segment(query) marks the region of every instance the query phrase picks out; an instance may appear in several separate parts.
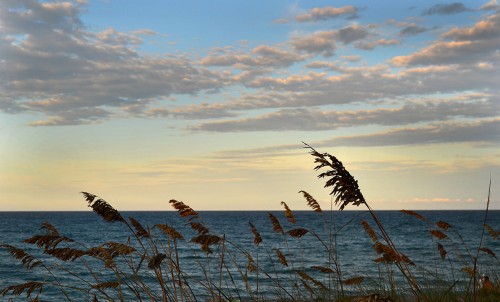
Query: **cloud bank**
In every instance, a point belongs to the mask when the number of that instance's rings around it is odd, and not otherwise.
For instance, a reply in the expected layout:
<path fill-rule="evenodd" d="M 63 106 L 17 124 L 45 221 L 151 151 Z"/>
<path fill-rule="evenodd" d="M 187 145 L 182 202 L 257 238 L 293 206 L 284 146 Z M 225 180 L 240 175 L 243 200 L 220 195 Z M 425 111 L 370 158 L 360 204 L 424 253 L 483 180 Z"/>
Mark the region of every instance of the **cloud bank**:
<path fill-rule="evenodd" d="M 150 119 L 185 120 L 190 123 L 185 130 L 198 132 L 325 131 L 370 125 L 385 127 L 390 130 L 357 137 L 333 138 L 334 142 L 345 144 L 394 144 L 398 139 L 405 144 L 438 142 L 479 141 L 494 141 L 499 139 L 492 132 L 498 125 L 498 71 L 500 59 L 500 14 L 492 1 L 473 11 L 461 3 L 440 4 L 424 9 L 420 18 L 468 13 L 477 15 L 477 21 L 472 24 L 447 28 L 424 26 L 417 22 L 390 20 L 378 23 L 363 23 L 360 18 L 361 10 L 353 6 L 312 8 L 297 14 L 294 22 L 284 18 L 276 19 L 274 26 L 304 26 L 293 30 L 279 42 L 238 48 L 230 45 L 211 49 L 201 54 L 190 53 L 159 55 L 140 51 L 146 37 L 160 35 L 151 29 L 139 29 L 129 32 L 121 32 L 113 28 L 93 33 L 83 22 L 81 16 L 85 10 L 85 2 L 47 2 L 7 0 L 0 2 L 0 111 L 11 114 L 38 114 L 42 119 L 32 122 L 31 126 L 54 126 L 92 124 L 130 116 Z M 410 44 L 409 39 L 423 33 L 436 36 L 426 44 Z M 366 61 L 364 55 L 385 54 L 381 48 L 391 55 L 375 63 Z M 343 20 L 343 26 L 331 26 L 327 22 Z M 178 97 L 190 99 L 189 103 L 174 101 Z"/>

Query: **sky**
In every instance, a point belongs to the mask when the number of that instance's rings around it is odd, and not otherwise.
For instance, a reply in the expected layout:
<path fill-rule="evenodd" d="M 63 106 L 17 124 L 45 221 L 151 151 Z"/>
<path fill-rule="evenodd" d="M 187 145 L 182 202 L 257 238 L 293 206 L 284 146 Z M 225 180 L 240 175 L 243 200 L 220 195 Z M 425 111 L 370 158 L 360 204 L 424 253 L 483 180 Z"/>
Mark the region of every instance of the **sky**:
<path fill-rule="evenodd" d="M 87 0 L 67 1 L 1 0 L 0 11 L 0 211 L 89 210 L 80 192 L 85 191 L 102 197 L 119 210 L 170 210 L 169 199 L 181 200 L 196 210 L 276 210 L 284 200 L 292 210 L 308 209 L 300 190 L 308 192 L 327 210 L 333 201 L 314 167 L 314 160 L 302 143 L 336 156 L 356 179 L 369 205 L 376 210 L 485 209 L 491 178 L 491 208 L 500 210 L 500 7 L 496 1 L 466 1 L 460 2 L 408 1 L 239 1 Z"/>

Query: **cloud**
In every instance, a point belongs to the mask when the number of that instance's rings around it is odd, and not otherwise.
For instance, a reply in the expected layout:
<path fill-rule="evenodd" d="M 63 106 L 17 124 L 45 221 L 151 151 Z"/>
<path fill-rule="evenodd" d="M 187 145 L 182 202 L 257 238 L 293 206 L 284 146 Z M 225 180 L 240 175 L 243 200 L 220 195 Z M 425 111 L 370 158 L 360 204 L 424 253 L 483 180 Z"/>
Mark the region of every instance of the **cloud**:
<path fill-rule="evenodd" d="M 329 57 L 333 55 L 336 48 L 337 48 L 335 40 L 336 31 L 321 31 L 309 35 L 301 36 L 294 36 L 291 40 L 291 44 L 295 50 L 318 55 L 322 55 L 326 57 Z"/>
<path fill-rule="evenodd" d="M 265 45 L 261 45 L 253 49 L 252 53 L 259 56 L 263 62 L 260 64 L 271 65 L 275 66 L 280 65 L 289 66 L 294 63 L 304 60 L 304 57 L 294 53 L 274 47 L 269 46 Z"/>
<path fill-rule="evenodd" d="M 455 95 L 451 100 L 456 100 L 456 107 L 457 113 L 462 107 L 467 117 L 467 110 L 477 115 L 481 110 L 489 114 L 497 114 L 498 110 L 494 105 L 499 101 L 493 97 L 497 92 L 493 88 L 496 84 L 496 65 L 490 66 L 478 65 L 463 69 L 458 65 L 428 66 L 424 67 L 406 68 L 394 74 L 388 66 L 380 65 L 371 66 L 349 67 L 338 65 L 333 62 L 323 62 L 319 61 L 315 67 L 324 67 L 333 69 L 341 75 L 331 76 L 324 72 L 310 72 L 306 74 L 296 74 L 281 78 L 271 77 L 259 77 L 247 84 L 253 91 L 234 97 L 223 103 L 211 103 L 199 108 L 199 114 L 203 117 L 203 111 L 212 112 L 226 112 L 230 114 L 239 114 L 243 111 L 263 109 L 294 108 L 329 105 L 339 105 L 358 102 L 373 104 L 377 102 L 407 98 L 417 95 L 420 101 L 413 100 L 411 104 L 423 104 L 423 99 L 427 99 L 434 93 L 451 93 Z M 236 131 L 244 131 L 242 127 L 252 128 L 251 124 L 258 121 L 250 119 L 241 124 L 236 121 L 223 121 L 219 124 L 195 125 L 193 129 L 205 131 L 230 131 L 227 127 L 235 127 Z M 446 114 L 442 109 L 445 102 L 430 99 L 430 103 L 426 103 L 429 109 L 428 116 L 433 118 L 432 110 L 439 110 L 435 113 Z M 465 92 L 456 92 L 480 90 L 490 89 L 489 94 L 479 93 L 474 94 Z M 459 114 L 449 114 L 453 108 L 453 103 L 448 103 L 450 108 L 445 116 L 452 117 Z M 327 124 L 333 127 L 343 126 L 336 123 Z M 309 125 L 312 130 L 316 122 L 312 121 Z M 290 126 L 292 130 L 300 126 Z M 195 110 L 194 107 L 185 109 Z M 182 110 L 183 106 L 177 109 Z M 397 114 L 391 117 L 396 118 Z"/>
<path fill-rule="evenodd" d="M 241 69 L 246 69 L 254 67 L 278 67 L 283 68 L 288 67 L 297 62 L 303 61 L 305 58 L 299 54 L 276 47 L 265 45 L 260 45 L 251 50 L 250 54 L 241 52 L 235 52 L 231 50 L 219 50 L 219 52 L 208 56 L 202 59 L 200 63 L 207 66 L 234 66 Z"/>
<path fill-rule="evenodd" d="M 433 14 L 448 15 L 461 13 L 463 12 L 470 11 L 470 9 L 466 8 L 463 3 L 457 2 L 453 2 L 455 3 L 445 4 L 437 4 L 431 7 L 423 12 L 423 15 L 435 15 Z"/>
<path fill-rule="evenodd" d="M 220 121 L 200 124 L 189 128 L 194 131 L 227 132 L 270 131 L 311 131 L 332 130 L 342 127 L 349 127 L 371 125 L 377 125 L 392 126 L 413 124 L 425 122 L 444 121 L 458 117 L 475 118 L 496 117 L 500 109 L 500 105 L 492 99 L 486 101 L 482 100 L 462 100 L 458 98 L 444 101 L 414 102 L 406 102 L 401 107 L 391 108 L 379 108 L 370 110 L 332 111 L 325 111 L 307 108 L 285 109 L 255 117 L 236 120 Z"/>
<path fill-rule="evenodd" d="M 398 40 L 380 37 L 372 25 L 354 24 L 341 28 L 309 33 L 294 32 L 288 41 L 271 45 L 258 45 L 250 49 L 244 45 L 239 49 L 228 47 L 213 49 L 207 56 L 194 59 L 184 55 L 155 56 L 138 52 L 145 36 L 158 34 L 146 28 L 126 33 L 110 28 L 97 33 L 89 32 L 80 19 L 80 13 L 85 9 L 84 5 L 67 3 L 38 3 L 34 1 L 2 1 L 0 13 L 0 54 L 0 110 L 16 114 L 24 112 L 44 114 L 47 118 L 31 125 L 58 125 L 93 123 L 122 116 L 128 116 L 191 119 L 237 118 L 244 112 L 266 108 L 268 114 L 244 120 L 222 121 L 220 125 L 208 123 L 196 126 L 205 131 L 203 127 L 233 127 L 239 131 L 244 128 L 257 129 L 251 124 L 263 120 L 265 129 L 272 129 L 272 119 L 285 127 L 287 121 L 277 122 L 280 118 L 302 118 L 308 130 L 355 124 L 319 121 L 315 116 L 319 113 L 327 115 L 332 113 L 321 109 L 304 111 L 303 107 L 314 107 L 362 102 L 371 104 L 413 95 L 475 91 L 492 93 L 498 82 L 499 54 L 499 13 L 491 14 L 472 26 L 451 28 L 430 45 L 405 56 L 394 57 L 390 62 L 401 68 L 385 64 L 352 66 L 344 61 L 314 61 L 314 56 L 333 56 L 338 49 L 350 51 L 352 47 L 371 50 L 378 46 L 398 44 Z M 172 101 L 176 95 L 186 95 L 198 98 L 204 94 L 218 93 L 224 89 L 230 89 L 231 93 L 221 95 L 220 100 L 183 106 Z M 352 63 L 361 60 L 361 56 L 352 55 L 339 57 Z M 302 63 L 309 68 L 324 68 L 324 70 L 302 70 L 298 63 Z M 410 23 L 399 24 L 408 28 Z M 383 107 L 376 113 L 382 115 Z M 367 121 L 362 112 L 357 112 Z"/>
<path fill-rule="evenodd" d="M 390 61 L 397 66 L 406 66 L 432 64 L 449 64 L 458 63 L 462 64 L 480 61 L 485 61 L 498 60 L 498 50 L 500 46 L 500 12 L 487 17 L 470 27 L 464 28 L 454 28 L 441 35 L 441 39 L 435 42 L 429 46 L 421 49 L 409 55 L 395 57 Z"/>
<path fill-rule="evenodd" d="M 466 28 L 454 28 L 447 32 L 442 35 L 442 38 L 449 40 L 462 41 L 475 41 L 488 40 L 492 39 L 494 40 L 500 38 L 500 13 L 499 13 L 489 16 L 484 20 L 478 21 L 474 26 Z"/>
<path fill-rule="evenodd" d="M 380 46 L 385 46 L 396 45 L 400 44 L 400 41 L 393 39 L 388 40 L 386 39 L 380 39 L 375 41 L 369 42 L 360 42 L 356 43 L 356 47 L 360 49 L 367 50 L 373 50 L 375 47 Z"/>
<path fill-rule="evenodd" d="M 345 56 L 341 56 L 341 58 L 350 62 L 359 62 L 362 58 L 361 56 L 357 55 L 347 55 Z"/>
<path fill-rule="evenodd" d="M 329 7 L 317 8 L 313 8 L 307 13 L 296 16 L 296 20 L 299 22 L 316 22 L 336 18 L 343 15 L 349 15 L 351 18 L 355 16 L 357 12 L 357 8 L 353 6 L 346 6 L 338 8 L 327 6 Z"/>
<path fill-rule="evenodd" d="M 353 25 L 351 26 L 345 27 L 337 31 L 335 37 L 343 43 L 346 44 L 363 39 L 369 35 L 369 33 L 367 29 L 361 26 L 357 25 Z"/>
<path fill-rule="evenodd" d="M 455 199 L 443 197 L 435 197 L 433 198 L 415 198 L 411 200 L 411 202 L 418 203 L 437 203 L 435 202 L 442 203 L 449 203 L 453 202 L 456 203 L 461 202 L 461 199 Z"/>
<path fill-rule="evenodd" d="M 99 108 L 105 112 L 116 109 L 121 110 L 136 105 L 143 105 L 161 98 L 167 98 L 174 94 L 194 94 L 213 91 L 225 86 L 228 80 L 224 74 L 193 65 L 191 61 L 182 56 L 154 56 L 139 54 L 135 48 L 142 43 L 141 36 L 154 34 L 149 30 L 140 30 L 133 33 L 123 33 L 110 28 L 95 34 L 87 31 L 80 18 L 80 14 L 84 8 L 83 4 L 66 2 L 2 1 L 0 5 L 0 51 L 2 55 L 0 69 L 0 96 L 2 100 L 0 110 L 8 112 L 40 112 L 50 116 L 49 120 L 37 122 L 33 125 L 43 125 L 92 123 L 101 118 L 103 112 L 91 108 Z M 86 112 L 90 116 L 81 119 L 78 112 Z"/>
<path fill-rule="evenodd" d="M 430 30 L 429 28 L 416 25 L 409 25 L 400 30 L 399 35 L 402 36 L 411 36 L 418 35 L 418 34 L 426 32 Z"/>
<path fill-rule="evenodd" d="M 437 42 L 430 46 L 408 56 L 399 56 L 391 59 L 391 62 L 397 66 L 407 66 L 435 64 L 443 64 L 466 63 L 477 62 L 478 60 L 488 58 L 498 47 L 498 41 L 492 40 L 488 40 L 481 43 L 475 43 L 472 41 L 452 41 L 454 42 L 443 41 Z"/>
<path fill-rule="evenodd" d="M 309 34 L 292 36 L 290 43 L 295 50 L 316 55 L 322 55 L 326 57 L 332 56 L 337 48 L 337 41 L 345 45 L 354 42 L 363 40 L 371 34 L 367 27 L 356 25 L 352 25 L 337 30 L 319 31 Z"/>
<path fill-rule="evenodd" d="M 363 135 L 340 137 L 325 141 L 321 144 L 327 145 L 344 146 L 388 146 L 411 145 L 436 144 L 443 143 L 487 143 L 498 144 L 499 140 L 500 119 L 493 119 L 491 120 L 483 120 L 475 122 L 460 122 L 434 124 L 422 127 L 407 128 L 392 130 L 385 132 Z"/>
<path fill-rule="evenodd" d="M 234 117 L 237 115 L 236 114 L 228 110 L 221 105 L 217 104 L 212 105 L 207 103 L 203 103 L 198 105 L 190 105 L 182 107 L 172 109 L 162 108 L 152 108 L 145 111 L 145 116 L 156 117 L 170 117 L 184 119 L 192 119 L 196 120 L 205 119 Z"/>
<path fill-rule="evenodd" d="M 340 71 L 343 69 L 342 68 L 338 62 L 326 61 L 314 61 L 309 63 L 305 66 L 308 68 L 317 69 L 326 68 L 333 71 Z"/>
<path fill-rule="evenodd" d="M 364 102 L 387 98 L 391 98 L 416 94 L 451 93 L 458 91 L 492 88 L 496 86 L 497 78 L 497 73 L 495 69 L 498 63 L 493 63 L 490 69 L 482 65 L 469 66 L 463 69 L 460 65 L 441 65 L 401 69 L 400 71 L 392 71 L 389 66 L 383 65 L 352 67 L 341 66 L 334 63 L 329 65 L 339 74 L 331 75 L 327 72 L 309 72 L 305 74 L 297 74 L 283 77 L 261 76 L 246 84 L 250 88 L 261 89 L 251 94 L 245 94 L 226 105 L 233 110 L 266 108 L 314 106 L 333 104 L 345 104 L 355 102 Z"/>
<path fill-rule="evenodd" d="M 479 8 L 481 10 L 495 10 L 499 8 L 499 5 L 497 4 L 497 0 L 490 0 L 490 1 L 486 3 Z"/>
<path fill-rule="evenodd" d="M 100 123 L 105 120 L 112 115 L 111 112 L 98 108 L 81 108 L 77 109 L 70 109 L 65 111 L 64 115 L 48 117 L 50 118 L 47 120 L 33 122 L 29 124 L 36 127 L 41 126 L 66 126 L 70 125 L 91 124 L 95 124 Z"/>

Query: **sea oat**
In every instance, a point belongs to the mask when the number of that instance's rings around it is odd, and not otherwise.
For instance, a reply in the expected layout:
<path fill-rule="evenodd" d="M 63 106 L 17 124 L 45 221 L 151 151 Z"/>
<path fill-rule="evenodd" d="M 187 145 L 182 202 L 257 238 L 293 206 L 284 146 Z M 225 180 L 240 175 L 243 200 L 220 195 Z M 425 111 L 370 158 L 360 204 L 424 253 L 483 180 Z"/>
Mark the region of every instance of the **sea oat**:
<path fill-rule="evenodd" d="M 365 278 L 361 276 L 357 276 L 350 278 L 343 281 L 342 282 L 343 284 L 348 285 L 357 285 L 361 284 L 364 280 Z"/>
<path fill-rule="evenodd" d="M 118 287 L 120 283 L 116 281 L 111 281 L 107 282 L 103 282 L 92 285 L 93 290 L 94 289 L 101 289 L 99 290 L 110 288 L 116 288 Z"/>
<path fill-rule="evenodd" d="M 249 224 L 251 228 L 251 230 L 254 236 L 254 244 L 258 246 L 262 241 L 262 238 L 260 234 L 255 227 L 250 221 Z"/>
<path fill-rule="evenodd" d="M 100 260 L 104 263 L 105 267 L 113 267 L 115 266 L 114 257 L 116 257 L 116 255 L 111 255 L 111 254 L 108 249 L 107 249 L 103 247 L 93 247 L 89 249 L 88 248 L 87 255 L 88 255 L 95 258 Z"/>
<path fill-rule="evenodd" d="M 258 269 L 257 265 L 256 265 L 255 261 L 251 255 L 247 253 L 246 254 L 248 260 L 247 265 L 246 267 L 248 271 L 252 272 L 256 272 Z"/>
<path fill-rule="evenodd" d="M 129 217 L 129 220 L 134 228 L 136 232 L 135 232 L 138 237 L 141 238 L 149 238 L 150 236 L 149 232 L 135 219 L 131 217 Z"/>
<path fill-rule="evenodd" d="M 451 226 L 450 224 L 444 221 L 438 221 L 437 223 L 436 221 L 436 226 L 445 231 L 449 229 Z"/>
<path fill-rule="evenodd" d="M 430 230 L 429 232 L 435 237 L 439 239 L 439 240 L 443 240 L 443 239 L 447 238 L 447 235 L 442 232 L 438 230 Z"/>
<path fill-rule="evenodd" d="M 281 204 L 284 206 L 285 210 L 285 216 L 288 220 L 288 221 L 292 223 L 296 223 L 296 219 L 293 213 L 285 202 L 282 201 Z"/>
<path fill-rule="evenodd" d="M 447 252 L 443 246 L 443 244 L 442 246 L 439 242 L 437 245 L 438 246 L 438 250 L 440 254 L 441 258 L 442 259 L 444 260 L 447 253 Z"/>
<path fill-rule="evenodd" d="M 490 225 L 486 224 L 485 223 L 485 227 L 490 236 L 495 240 L 499 239 L 500 237 L 500 231 L 497 231 L 493 229 Z"/>
<path fill-rule="evenodd" d="M 191 241 L 200 245 L 202 250 L 208 254 L 212 253 L 211 248 L 210 250 L 210 245 L 219 244 L 222 240 L 222 238 L 216 235 L 205 234 L 201 234 L 197 236 L 192 238 Z"/>
<path fill-rule="evenodd" d="M 43 222 L 40 229 L 44 229 L 47 230 L 48 233 L 54 235 L 60 235 L 60 234 L 56 228 L 51 224 L 48 222 Z"/>
<path fill-rule="evenodd" d="M 153 269 L 159 268 L 159 267 L 164 259 L 167 257 L 165 254 L 160 253 L 152 257 L 148 263 L 148 268 Z"/>
<path fill-rule="evenodd" d="M 288 268 L 288 263 L 286 257 L 284 255 L 280 250 L 281 249 L 276 249 L 276 253 L 280 262 L 283 266 L 287 266 Z"/>
<path fill-rule="evenodd" d="M 306 280 L 312 282 L 314 285 L 322 290 L 327 290 L 327 287 L 321 282 L 315 279 L 308 274 L 304 271 L 297 271 L 297 273 L 305 282 Z"/>
<path fill-rule="evenodd" d="M 192 208 L 181 201 L 178 201 L 173 199 L 168 202 L 177 210 L 181 217 L 189 217 L 190 220 L 199 217 L 198 213 L 192 209 Z"/>
<path fill-rule="evenodd" d="M 108 242 L 103 245 L 108 248 L 108 252 L 113 256 L 123 255 L 127 255 L 131 254 L 136 251 L 135 248 L 129 245 L 117 242 Z"/>
<path fill-rule="evenodd" d="M 366 221 L 363 221 L 361 222 L 365 231 L 374 243 L 378 241 L 379 239 L 375 231 Z"/>
<path fill-rule="evenodd" d="M 184 238 L 181 233 L 180 233 L 175 229 L 165 224 L 156 224 L 155 226 L 161 230 L 162 232 L 168 236 L 173 239 L 184 239 Z"/>
<path fill-rule="evenodd" d="M 490 255 L 496 259 L 497 259 L 496 255 L 495 254 L 491 249 L 483 247 L 479 248 L 479 250 Z"/>
<path fill-rule="evenodd" d="M 73 242 L 73 240 L 67 237 L 62 236 L 58 235 L 46 234 L 48 235 L 35 235 L 23 241 L 26 243 L 34 244 L 39 247 L 43 247 L 45 249 L 51 249 L 56 248 L 59 243 L 64 242 Z"/>
<path fill-rule="evenodd" d="M 303 285 L 311 295 L 314 294 L 314 291 L 312 287 L 303 279 L 300 280 Z"/>
<path fill-rule="evenodd" d="M 304 143 L 306 147 L 311 150 L 310 153 L 315 158 L 315 162 L 318 165 L 313 169 L 318 170 L 325 168 L 329 170 L 318 175 L 318 178 L 328 178 L 325 184 L 325 188 L 329 187 L 333 188 L 330 195 L 336 197 L 335 202 L 336 205 L 340 205 L 340 210 L 343 210 L 349 203 L 357 206 L 366 203 L 364 198 L 360 190 L 357 182 L 354 178 L 344 167 L 341 161 L 340 161 L 334 156 L 327 153 L 320 153 L 310 146 Z"/>
<path fill-rule="evenodd" d="M 304 191 L 299 191 L 299 193 L 302 193 L 308 204 L 315 212 L 321 213 L 322 211 L 322 210 L 318 202 L 308 193 Z"/>
<path fill-rule="evenodd" d="M 19 248 L 9 245 L 5 244 L 1 244 L 0 247 L 6 248 L 8 252 L 15 258 L 19 260 L 21 260 L 22 263 L 28 270 L 33 268 L 42 264 L 42 262 L 30 254 Z"/>
<path fill-rule="evenodd" d="M 290 230 L 286 233 L 293 237 L 295 237 L 299 238 L 303 236 L 309 232 L 307 229 L 299 228 L 294 229 Z"/>
<path fill-rule="evenodd" d="M 333 273 L 334 271 L 330 268 L 322 266 L 311 266 L 311 268 L 319 271 L 323 273 Z"/>
<path fill-rule="evenodd" d="M 382 255 L 383 256 L 376 259 L 375 258 L 375 262 L 380 263 L 380 262 L 385 263 L 394 263 L 403 262 L 409 265 L 415 265 L 407 256 L 401 253 L 396 252 L 393 248 L 378 241 L 374 244 L 373 248 L 377 253 Z"/>
<path fill-rule="evenodd" d="M 45 250 L 45 253 L 49 255 L 59 259 L 63 261 L 74 261 L 79 258 L 85 255 L 87 255 L 87 251 L 80 250 L 71 248 L 54 248 L 56 249 L 51 249 Z"/>
<path fill-rule="evenodd" d="M 427 222 L 427 219 L 425 217 L 418 213 L 414 211 L 408 210 L 400 210 L 400 212 L 404 213 L 404 214 L 412 216 L 420 220 Z"/>
<path fill-rule="evenodd" d="M 268 212 L 268 216 L 271 221 L 271 222 L 273 226 L 273 230 L 277 233 L 285 234 L 284 233 L 284 231 L 277 217 L 276 217 L 271 213 Z"/>
<path fill-rule="evenodd" d="M 86 192 L 81 192 L 84 196 L 88 203 L 88 206 L 92 208 L 94 212 L 95 212 L 100 216 L 107 222 L 125 222 L 124 218 L 122 217 L 120 213 L 104 200 L 100 198 L 97 198 L 97 196 Z"/>
<path fill-rule="evenodd" d="M 199 235 L 200 234 L 201 235 L 209 233 L 209 229 L 202 224 L 198 222 L 190 222 L 189 224 L 193 230 L 197 231 Z"/>
<path fill-rule="evenodd" d="M 36 289 L 40 292 L 42 291 L 44 283 L 40 282 L 30 281 L 31 282 L 21 283 L 23 284 L 14 285 L 4 288 L 1 292 L 2 296 L 4 296 L 8 294 L 8 292 L 12 292 L 13 295 L 19 295 L 25 291 L 26 289 L 26 294 L 29 299 L 31 295 Z"/>

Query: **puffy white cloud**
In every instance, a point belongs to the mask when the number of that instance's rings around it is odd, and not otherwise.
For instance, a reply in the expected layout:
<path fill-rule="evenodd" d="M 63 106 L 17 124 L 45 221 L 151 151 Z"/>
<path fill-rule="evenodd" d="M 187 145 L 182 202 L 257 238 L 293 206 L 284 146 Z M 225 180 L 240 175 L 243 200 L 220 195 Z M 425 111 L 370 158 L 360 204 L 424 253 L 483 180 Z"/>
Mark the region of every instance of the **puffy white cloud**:
<path fill-rule="evenodd" d="M 343 15 L 348 15 L 352 18 L 356 16 L 357 8 L 353 6 L 346 6 L 338 8 L 332 7 L 315 8 L 311 9 L 308 13 L 302 14 L 297 16 L 296 19 L 299 22 L 303 22 L 310 21 L 315 22 L 329 19 L 336 18 Z"/>

